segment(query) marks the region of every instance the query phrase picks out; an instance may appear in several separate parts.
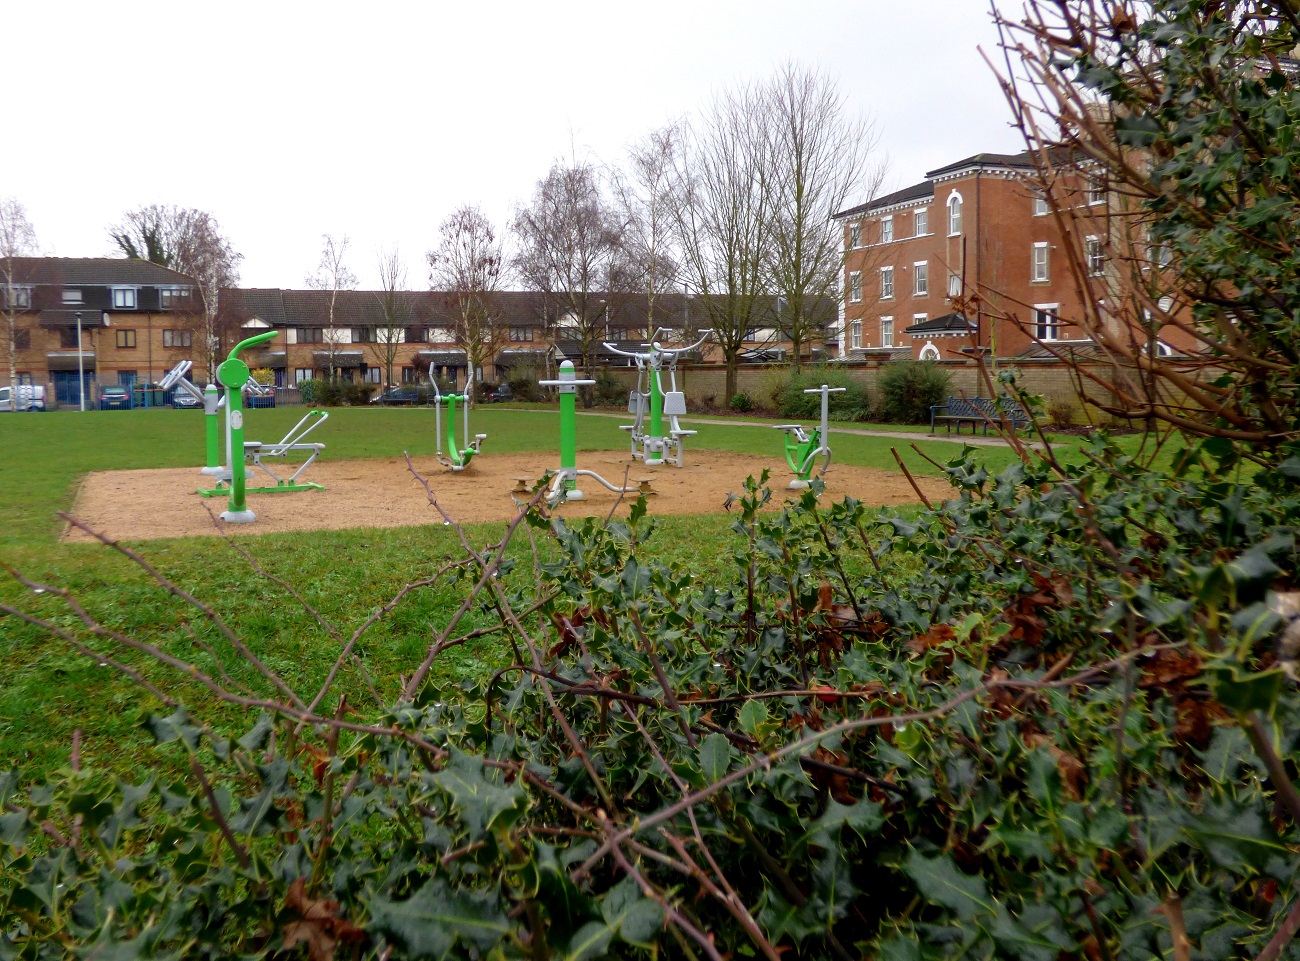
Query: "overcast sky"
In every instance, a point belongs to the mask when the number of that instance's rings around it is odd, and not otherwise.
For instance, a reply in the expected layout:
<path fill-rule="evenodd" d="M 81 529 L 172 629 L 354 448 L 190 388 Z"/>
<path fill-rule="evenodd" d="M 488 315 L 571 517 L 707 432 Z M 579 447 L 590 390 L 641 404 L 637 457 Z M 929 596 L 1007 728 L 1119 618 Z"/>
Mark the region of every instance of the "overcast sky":
<path fill-rule="evenodd" d="M 996 40 L 985 0 L 931 0 L 926 4 L 881 0 L 659 0 L 653 3 L 494 0 L 486 3 L 370 2 L 75 3 L 13 2 L 5 14 L 6 58 L 8 133 L 0 158 L 0 197 L 13 196 L 26 206 L 44 253 L 65 256 L 112 256 L 107 227 L 129 209 L 156 202 L 210 210 L 243 257 L 243 286 L 300 288 L 319 262 L 322 233 L 350 236 L 349 264 L 364 287 L 377 286 L 376 252 L 399 245 L 412 289 L 427 286 L 423 253 L 435 244 L 439 222 L 461 203 L 476 203 L 502 227 L 559 156 L 619 164 L 629 144 L 668 120 L 698 112 L 717 91 L 766 75 L 790 59 L 836 78 L 854 109 L 875 117 L 889 165 L 885 191 L 919 181 L 926 171 L 977 152 L 1021 149 L 999 89 L 976 47 L 993 54 Z"/>

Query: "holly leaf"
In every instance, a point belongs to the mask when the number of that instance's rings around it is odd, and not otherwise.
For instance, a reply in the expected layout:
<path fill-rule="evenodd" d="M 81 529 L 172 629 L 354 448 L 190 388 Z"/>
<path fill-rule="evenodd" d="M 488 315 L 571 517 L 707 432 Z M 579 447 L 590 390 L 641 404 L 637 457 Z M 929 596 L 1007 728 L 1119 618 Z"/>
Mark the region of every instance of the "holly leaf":
<path fill-rule="evenodd" d="M 981 877 L 967 875 L 959 871 L 949 855 L 943 854 L 933 859 L 926 858 L 912 849 L 903 865 L 903 870 L 916 885 L 922 896 L 929 901 L 947 908 L 963 920 L 969 920 L 981 915 L 991 915 L 994 911 L 994 905 L 987 893 L 986 885 Z"/>
<path fill-rule="evenodd" d="M 728 740 L 723 734 L 713 733 L 704 739 L 699 748 L 701 768 L 707 782 L 712 783 L 722 778 L 726 773 L 730 765 L 732 754 L 732 749 Z"/>
<path fill-rule="evenodd" d="M 470 840 L 478 840 L 485 832 L 509 826 L 527 809 L 527 797 L 518 785 L 501 786 L 490 782 L 482 759 L 454 750 L 449 763 L 441 770 L 431 776 L 432 781 L 450 796 L 469 832 Z"/>
<path fill-rule="evenodd" d="M 384 936 L 403 948 L 408 956 L 443 958 L 457 940 L 484 955 L 510 934 L 511 926 L 496 892 L 491 890 L 451 889 L 443 879 L 429 880 L 407 901 L 396 901 L 377 896 L 369 902 L 370 920 L 367 930 Z"/>

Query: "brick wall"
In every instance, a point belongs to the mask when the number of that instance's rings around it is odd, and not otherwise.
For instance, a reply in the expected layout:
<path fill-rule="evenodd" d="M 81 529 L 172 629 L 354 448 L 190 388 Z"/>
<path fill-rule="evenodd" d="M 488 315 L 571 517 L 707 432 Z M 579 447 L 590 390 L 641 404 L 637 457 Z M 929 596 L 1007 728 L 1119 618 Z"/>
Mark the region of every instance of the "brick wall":
<path fill-rule="evenodd" d="M 1078 401 L 1077 376 L 1062 363 L 1018 364 L 1019 380 L 1030 392 L 1042 395 L 1049 402 L 1064 401 L 1074 404 L 1076 422 L 1082 422 L 1083 405 Z M 720 366 L 683 365 L 677 368 L 677 387 L 685 392 L 688 410 L 697 410 L 706 405 L 725 406 L 725 369 Z M 744 365 L 738 371 L 738 390 L 749 395 L 759 406 L 770 407 L 772 390 L 786 381 L 790 368 L 785 365 Z M 939 364 L 951 377 L 951 393 L 961 396 L 988 396 L 989 392 L 974 362 L 954 362 Z M 881 372 L 881 364 L 860 365 L 838 364 L 834 368 L 866 386 L 873 403 L 878 396 L 878 382 Z M 630 392 L 636 382 L 635 369 L 613 368 L 609 370 Z M 1084 385 L 1088 396 L 1108 404 L 1112 403 L 1111 396 L 1090 382 Z M 1092 419 L 1100 419 L 1095 410 Z"/>

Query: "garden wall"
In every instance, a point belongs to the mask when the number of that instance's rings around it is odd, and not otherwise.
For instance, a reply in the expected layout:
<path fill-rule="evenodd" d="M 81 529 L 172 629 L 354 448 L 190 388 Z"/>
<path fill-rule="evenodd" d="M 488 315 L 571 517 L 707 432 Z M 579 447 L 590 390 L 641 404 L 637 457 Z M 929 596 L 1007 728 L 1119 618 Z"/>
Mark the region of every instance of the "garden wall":
<path fill-rule="evenodd" d="M 1049 404 L 1054 401 L 1072 402 L 1076 409 L 1076 421 L 1083 421 L 1076 375 L 1063 364 L 1038 361 L 1021 362 L 1014 365 L 1020 374 L 1020 381 L 1030 392 L 1042 395 Z M 725 369 L 718 365 L 682 365 L 677 370 L 678 387 L 686 393 L 688 409 L 726 406 L 725 387 Z M 791 369 L 786 365 L 760 365 L 746 364 L 738 370 L 737 391 L 748 395 L 758 406 L 771 408 L 773 389 L 784 383 Z M 974 361 L 941 362 L 937 364 L 951 376 L 951 393 L 961 396 L 986 396 L 990 393 Z M 866 386 L 873 405 L 878 398 L 877 383 L 883 365 L 878 363 L 854 364 L 835 363 L 834 368 Z M 636 370 L 626 368 L 611 368 L 610 372 L 630 390 L 636 379 Z M 1089 397 L 1109 404 L 1113 403 L 1109 393 L 1089 382 L 1084 385 Z"/>

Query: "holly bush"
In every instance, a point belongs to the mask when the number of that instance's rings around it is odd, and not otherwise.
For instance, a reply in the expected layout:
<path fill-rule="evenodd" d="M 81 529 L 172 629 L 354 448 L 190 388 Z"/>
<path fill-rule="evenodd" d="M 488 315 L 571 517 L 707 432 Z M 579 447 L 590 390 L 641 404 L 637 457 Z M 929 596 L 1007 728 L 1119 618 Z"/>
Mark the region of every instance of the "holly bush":
<path fill-rule="evenodd" d="M 655 526 L 639 503 L 629 522 L 565 524 L 532 507 L 504 540 L 445 573 L 466 583 L 466 606 L 494 611 L 514 653 L 510 666 L 447 691 L 423 682 L 436 656 L 472 634 L 452 618 L 408 676 L 405 698 L 388 706 L 333 699 L 330 679 L 314 692 L 296 692 L 257 660 L 255 639 L 227 638 L 232 658 L 256 665 L 262 684 L 236 685 L 168 652 L 157 640 L 123 635 L 54 586 L 29 583 L 63 603 L 82 628 L 9 609 L 137 678 L 167 705 L 148 720 L 160 752 L 189 777 L 118 779 L 72 766 L 40 785 L 11 774 L 0 781 L 1 957 L 106 956 L 512 957 L 701 956 L 1146 958 L 1187 946 L 1206 958 L 1258 954 L 1294 921 L 1297 829 L 1291 759 L 1300 718 L 1290 650 L 1276 648 L 1294 568 L 1300 451 L 1247 481 L 1230 447 L 1206 442 L 1180 449 L 1172 471 L 1145 470 L 1098 437 L 1082 467 L 1064 467 L 1047 451 L 990 477 L 968 453 L 946 466 L 954 497 L 912 516 L 819 502 L 817 487 L 773 513 L 760 478 L 739 498 L 734 577 L 712 584 L 656 559 Z M 174 670 L 257 715 L 244 736 L 228 740 L 174 701 L 159 670 Z M 539 541 L 532 572 L 512 571 L 504 546 L 528 524 Z M 361 630 L 344 642 L 337 669 L 346 670 Z"/>

